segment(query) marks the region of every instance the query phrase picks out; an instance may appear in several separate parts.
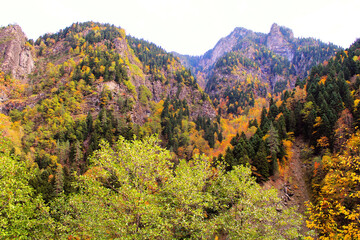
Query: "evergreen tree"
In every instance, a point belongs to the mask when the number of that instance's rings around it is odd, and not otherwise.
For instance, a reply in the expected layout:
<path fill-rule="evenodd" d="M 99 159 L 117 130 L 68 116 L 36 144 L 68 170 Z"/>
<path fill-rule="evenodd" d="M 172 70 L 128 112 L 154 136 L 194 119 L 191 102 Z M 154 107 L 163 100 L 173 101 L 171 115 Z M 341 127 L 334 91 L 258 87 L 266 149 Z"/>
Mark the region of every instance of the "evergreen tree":
<path fill-rule="evenodd" d="M 261 140 L 260 143 L 258 151 L 257 151 L 254 159 L 253 160 L 252 165 L 256 168 L 256 172 L 261 176 L 258 176 L 258 180 L 267 180 L 270 175 L 269 164 L 269 163 L 267 159 L 267 154 L 265 145 L 264 141 Z"/>
<path fill-rule="evenodd" d="M 87 134 L 87 135 L 91 134 L 91 133 L 93 130 L 93 119 L 91 114 L 89 110 L 87 117 L 86 118 Z"/>

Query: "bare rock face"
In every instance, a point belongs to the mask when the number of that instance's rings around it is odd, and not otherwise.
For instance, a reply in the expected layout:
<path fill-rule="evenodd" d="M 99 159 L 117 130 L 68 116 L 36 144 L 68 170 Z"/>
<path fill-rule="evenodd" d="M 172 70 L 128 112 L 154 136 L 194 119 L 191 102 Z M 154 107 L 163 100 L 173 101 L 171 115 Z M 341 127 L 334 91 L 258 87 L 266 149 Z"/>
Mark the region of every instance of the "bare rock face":
<path fill-rule="evenodd" d="M 219 40 L 219 41 L 214 48 L 206 53 L 205 54 L 205 55 L 201 57 L 199 65 L 204 69 L 206 70 L 207 69 L 211 66 L 215 64 L 218 59 L 223 56 L 227 53 L 233 50 L 234 46 L 239 42 L 237 41 L 247 35 L 254 34 L 251 30 L 248 30 L 244 28 L 236 28 L 231 34 L 226 37 Z"/>
<path fill-rule="evenodd" d="M 291 43 L 290 43 L 293 39 L 294 38 L 292 30 L 291 30 L 287 28 L 278 26 L 275 22 L 271 28 L 271 30 L 267 38 L 267 47 L 274 52 L 286 58 L 290 61 L 294 58 L 294 54 Z"/>
<path fill-rule="evenodd" d="M 10 25 L 0 30 L 0 67 L 3 72 L 7 73 L 11 73 L 14 78 L 19 79 L 26 79 L 28 74 L 30 74 L 34 67 L 34 61 L 31 53 L 30 48 L 25 45 L 27 39 L 20 26 L 16 25 Z"/>

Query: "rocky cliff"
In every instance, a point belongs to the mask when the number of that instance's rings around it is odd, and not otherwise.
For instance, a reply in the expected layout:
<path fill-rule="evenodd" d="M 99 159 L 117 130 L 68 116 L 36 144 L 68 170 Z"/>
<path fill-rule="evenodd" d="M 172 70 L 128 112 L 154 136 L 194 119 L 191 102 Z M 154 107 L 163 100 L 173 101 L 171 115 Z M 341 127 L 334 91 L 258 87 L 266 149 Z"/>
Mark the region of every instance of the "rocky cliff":
<path fill-rule="evenodd" d="M 214 69 L 219 62 L 224 60 L 223 57 L 230 53 L 235 53 L 255 63 L 261 70 L 261 74 L 260 78 L 268 82 L 272 88 L 277 80 L 283 79 L 281 76 L 283 71 L 292 71 L 292 74 L 302 78 L 306 77 L 311 67 L 326 60 L 336 52 L 340 48 L 332 44 L 326 44 L 311 38 L 295 38 L 292 30 L 274 23 L 271 27 L 269 34 L 255 32 L 242 28 L 237 28 L 226 37 L 222 38 L 213 49 L 201 56 L 184 56 L 178 55 L 182 63 L 193 71 L 201 81 L 203 88 L 214 74 Z M 245 71 L 254 71 L 244 66 L 240 67 Z M 290 69 L 280 69 L 282 66 Z"/>
<path fill-rule="evenodd" d="M 2 71 L 7 74 L 11 74 L 13 78 L 20 79 L 26 79 L 28 74 L 34 69 L 34 60 L 30 48 L 26 44 L 27 39 L 20 26 L 16 25 L 10 25 L 7 27 L 5 27 L 0 30 L 0 66 Z"/>
<path fill-rule="evenodd" d="M 292 30 L 284 27 L 281 27 L 275 23 L 274 23 L 271 28 L 270 32 L 267 37 L 267 42 L 266 44 L 269 49 L 275 53 L 286 58 L 291 62 L 293 60 L 294 56 L 294 46 L 291 42 L 295 39 L 294 38 Z"/>
<path fill-rule="evenodd" d="M 270 94 L 275 94 L 280 93 L 285 89 L 294 87 L 298 77 L 301 79 L 307 76 L 312 66 L 323 62 L 335 54 L 340 48 L 332 44 L 326 44 L 311 38 L 295 38 L 291 29 L 273 23 L 268 34 L 254 32 L 243 28 L 237 28 L 230 34 L 226 37 L 221 39 L 214 48 L 210 50 L 202 56 L 195 57 L 183 56 L 178 56 L 183 64 L 190 68 L 197 77 L 198 81 L 209 95 L 219 112 L 224 113 L 240 114 L 250 106 L 253 106 L 257 98 L 264 98 Z"/>
<path fill-rule="evenodd" d="M 77 82 L 83 80 L 92 88 L 93 94 L 84 95 L 82 101 L 82 111 L 77 112 L 85 114 L 89 111 L 99 112 L 102 106 L 103 93 L 109 91 L 112 96 L 108 103 L 108 107 L 119 111 L 124 106 L 119 106 L 117 101 L 120 97 L 127 102 L 129 111 L 127 113 L 131 121 L 141 126 L 152 113 L 150 101 L 156 103 L 167 98 L 178 98 L 186 101 L 189 106 L 191 120 L 201 116 L 208 116 L 213 119 L 216 114 L 211 104 L 198 87 L 192 75 L 185 76 L 186 72 L 181 63 L 170 54 L 152 44 L 137 39 L 133 45 L 134 38 L 127 37 L 124 30 L 107 24 L 103 25 L 90 22 L 81 24 L 75 24 L 55 34 L 46 34 L 35 41 L 33 45 L 27 42 L 27 38 L 19 26 L 13 25 L 0 29 L 0 53 L 1 59 L 0 68 L 5 74 L 11 74 L 12 79 L 19 79 L 18 84 L 23 83 L 21 91 L 17 92 L 8 83 L 2 84 L 0 81 L 0 111 L 7 113 L 15 108 L 21 110 L 28 106 L 33 106 L 45 99 L 56 94 L 57 90 L 72 81 Z M 137 48 L 143 45 L 153 49 L 139 52 Z M 35 67 L 32 51 L 37 55 L 37 63 Z M 31 86 L 29 85 L 28 76 L 32 71 Z M 203 104 L 199 104 L 200 99 L 206 99 Z"/>
<path fill-rule="evenodd" d="M 213 49 L 210 50 L 200 57 L 199 64 L 199 65 L 205 72 L 210 67 L 215 64 L 218 59 L 234 49 L 234 47 L 238 44 L 239 40 L 243 39 L 246 36 L 252 36 L 252 37 L 256 34 L 252 31 L 244 28 L 235 28 L 235 30 L 230 34 L 226 37 L 220 39 Z"/>

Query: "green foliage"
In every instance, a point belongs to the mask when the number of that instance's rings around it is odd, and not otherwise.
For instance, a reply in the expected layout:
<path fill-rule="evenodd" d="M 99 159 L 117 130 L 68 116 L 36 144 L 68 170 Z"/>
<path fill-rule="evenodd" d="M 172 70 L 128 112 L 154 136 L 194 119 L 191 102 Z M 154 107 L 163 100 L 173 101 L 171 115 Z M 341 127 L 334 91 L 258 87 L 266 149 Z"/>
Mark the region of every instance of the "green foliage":
<path fill-rule="evenodd" d="M 131 82 L 132 81 L 125 81 L 124 83 L 128 90 L 133 96 L 137 96 L 136 88 L 135 87 Z"/>
<path fill-rule="evenodd" d="M 40 196 L 34 196 L 34 189 L 29 185 L 29 180 L 34 177 L 34 173 L 27 163 L 19 160 L 16 156 L 10 155 L 8 151 L 0 152 L 0 234 L 0 238 L 5 239 L 22 239 L 35 238 L 39 239 L 46 238 L 50 226 L 47 224 L 51 223 L 49 216 L 49 209 L 41 198 Z M 4 146 L 2 142 L 2 147 Z"/>
<path fill-rule="evenodd" d="M 143 105 L 147 105 L 150 99 L 151 100 L 152 98 L 152 94 L 150 90 L 144 85 L 141 85 L 139 88 L 139 100 Z"/>
<path fill-rule="evenodd" d="M 322 63 L 327 60 L 331 57 L 337 52 L 341 50 L 338 46 L 330 43 L 324 43 L 320 41 L 309 38 L 300 38 L 298 41 L 297 48 L 295 52 L 293 62 L 297 63 L 298 66 L 301 62 L 310 63 L 305 65 L 304 73 L 311 70 L 315 65 Z M 305 75 L 298 73 L 299 77 L 305 77 Z"/>
<path fill-rule="evenodd" d="M 268 49 L 267 47 L 263 46 L 259 47 L 257 47 L 257 50 L 255 54 L 255 61 L 261 66 L 268 66 L 272 74 L 277 75 L 290 75 L 295 74 L 295 70 L 293 64 L 287 59 L 286 58 L 276 54 Z"/>
<path fill-rule="evenodd" d="M 354 59 L 353 61 L 354 52 L 350 51 L 346 52 L 341 51 L 333 58 L 328 61 L 327 65 L 320 65 L 312 69 L 307 84 L 307 100 L 301 112 L 303 115 L 303 122 L 305 127 L 311 134 L 307 136 L 318 152 L 322 148 L 318 145 L 319 139 L 326 137 L 329 141 L 329 145 L 330 149 L 333 149 L 335 140 L 334 137 L 335 125 L 340 116 L 340 114 L 345 108 L 353 112 L 354 98 L 359 96 L 352 96 L 350 91 L 355 89 L 348 82 L 352 76 L 360 73 L 360 69 L 353 68 Z"/>
<path fill-rule="evenodd" d="M 159 47 L 152 43 L 129 36 L 127 38 L 129 45 L 134 51 L 136 55 L 143 64 L 144 67 L 149 66 L 149 74 L 156 74 L 158 70 L 168 70 L 168 64 L 172 62 L 179 62 L 172 54 L 168 53 L 163 49 Z M 153 80 L 161 80 L 156 78 Z"/>
<path fill-rule="evenodd" d="M 281 93 L 285 90 L 287 89 L 288 81 L 277 81 L 274 86 L 274 93 Z"/>
<path fill-rule="evenodd" d="M 221 129 L 219 129 L 220 122 L 211 121 L 210 119 L 211 118 L 198 116 L 198 117 L 195 122 L 197 131 L 198 130 L 199 132 L 201 129 L 204 130 L 204 138 L 207 142 L 208 141 L 210 147 L 213 148 L 214 148 L 215 140 L 215 133 L 217 134 L 218 138 L 219 142 L 220 141 L 219 136 Z"/>
<path fill-rule="evenodd" d="M 117 83 L 126 82 L 129 80 L 125 67 L 124 61 L 116 51 L 117 50 L 105 47 L 97 47 L 95 48 L 91 47 L 87 47 L 85 52 L 87 56 L 81 60 L 76 66 L 73 76 L 74 80 L 78 81 L 82 78 L 88 84 L 93 84 L 95 80 L 101 78 L 105 81 L 116 81 Z"/>
<path fill-rule="evenodd" d="M 234 166 L 241 165 L 246 165 L 250 164 L 252 166 L 258 181 L 266 181 L 268 177 L 274 175 L 278 170 L 278 159 L 281 163 L 286 154 L 282 141 L 288 139 L 287 128 L 287 122 L 291 122 L 285 118 L 283 114 L 278 112 L 288 112 L 287 108 L 283 105 L 278 108 L 272 98 L 270 102 L 269 112 L 264 107 L 261 113 L 261 121 L 259 126 L 256 119 L 253 121 L 249 121 L 249 127 L 255 126 L 257 130 L 255 134 L 248 139 L 242 131 L 241 135 L 237 134 L 230 142 L 233 148 L 227 148 L 224 160 L 227 165 L 226 170 L 231 170 Z"/>
<path fill-rule="evenodd" d="M 137 140 L 130 142 L 120 139 L 113 150 L 107 143 L 102 143 L 100 150 L 96 151 L 91 159 L 92 167 L 87 173 L 78 179 L 77 186 L 80 191 L 71 195 L 68 201 L 61 202 L 63 208 L 58 210 L 62 225 L 61 234 L 84 238 L 154 239 L 160 238 L 171 239 L 206 239 L 217 236 L 224 236 L 236 239 L 272 239 L 300 237 L 299 230 L 300 219 L 293 209 L 283 209 L 274 190 L 263 190 L 255 182 L 251 175 L 250 169 L 243 167 L 235 167 L 234 171 L 226 173 L 220 168 L 212 169 L 206 159 L 197 157 L 192 162 L 180 161 L 173 171 L 169 152 L 158 147 L 155 138 L 149 138 L 142 141 Z M 65 213 L 69 214 L 74 217 L 69 218 Z"/>
<path fill-rule="evenodd" d="M 221 69 L 222 73 L 225 74 L 230 74 L 234 67 L 235 67 L 241 64 L 243 67 L 250 68 L 254 68 L 259 66 L 255 63 L 255 62 L 244 56 L 243 56 L 237 52 L 231 52 L 226 54 L 218 60 L 217 61 L 215 65 L 215 69 Z"/>
<path fill-rule="evenodd" d="M 196 90 L 198 86 L 196 83 L 196 82 L 195 78 L 191 75 L 191 71 L 190 70 L 182 69 L 177 71 L 176 70 L 175 76 L 175 80 L 179 83 L 183 83 L 187 86 L 191 86 L 195 87 Z"/>
<path fill-rule="evenodd" d="M 187 104 L 185 100 L 171 99 L 167 98 L 164 103 L 163 110 L 161 114 L 161 118 L 162 136 L 164 136 L 167 141 L 166 147 L 176 152 L 179 147 L 184 146 L 188 144 L 188 140 L 184 131 L 186 126 L 183 126 L 183 120 L 189 120 L 189 109 Z"/>
<path fill-rule="evenodd" d="M 227 112 L 228 114 L 233 113 L 231 114 L 236 114 L 238 113 L 238 109 L 239 107 L 244 108 L 248 106 L 254 106 L 255 98 L 253 90 L 254 86 L 254 84 L 250 84 L 244 88 L 243 87 L 235 88 L 227 88 L 224 94 L 224 98 L 228 100 L 227 104 L 229 105 Z"/>
<path fill-rule="evenodd" d="M 51 41 L 46 41 L 49 39 L 53 39 L 54 43 L 64 39 L 69 42 L 71 47 L 75 48 L 80 45 L 80 46 L 87 41 L 91 44 L 99 42 L 105 40 L 109 43 L 113 42 L 114 39 L 119 38 L 126 38 L 124 30 L 120 28 L 113 25 L 107 24 L 102 24 L 89 21 L 90 22 L 79 23 L 75 23 L 65 29 L 61 29 L 58 33 L 52 34 L 47 34 L 37 39 L 35 44 L 39 46 L 42 41 L 48 46 L 51 44 Z M 85 37 L 81 36 L 81 33 L 87 29 L 91 29 Z"/>

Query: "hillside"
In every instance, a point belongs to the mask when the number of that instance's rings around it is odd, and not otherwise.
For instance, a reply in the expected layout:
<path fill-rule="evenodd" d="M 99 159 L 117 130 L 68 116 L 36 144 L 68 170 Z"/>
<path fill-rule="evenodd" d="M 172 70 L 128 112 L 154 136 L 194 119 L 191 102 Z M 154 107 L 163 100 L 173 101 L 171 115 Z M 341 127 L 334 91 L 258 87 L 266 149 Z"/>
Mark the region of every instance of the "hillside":
<path fill-rule="evenodd" d="M 258 97 L 265 97 L 269 94 L 279 93 L 286 89 L 292 88 L 295 86 L 297 79 L 302 79 L 306 77 L 312 67 L 327 60 L 341 49 L 333 44 L 326 44 L 318 40 L 310 38 L 295 38 L 291 29 L 273 24 L 268 34 L 258 33 L 242 28 L 237 28 L 226 37 L 222 38 L 214 47 L 203 55 L 198 57 L 186 56 L 179 56 L 183 64 L 191 69 L 197 77 L 199 83 L 209 95 L 217 109 L 224 102 L 226 102 L 226 114 L 240 114 L 245 110 L 246 106 L 253 106 L 254 100 Z M 217 110 L 223 114 L 223 110 Z"/>
<path fill-rule="evenodd" d="M 124 29 L 108 24 L 86 22 L 74 24 L 56 33 L 46 34 L 35 40 L 28 40 L 19 26 L 10 25 L 0 29 L 0 119 L 0 210 L 0 238 L 73 239 L 276 239 L 294 239 L 314 235 L 309 229 L 314 229 L 320 237 L 339 238 L 358 235 L 358 181 L 359 105 L 360 45 L 358 40 L 347 50 L 309 38 L 296 39 L 290 29 L 274 24 L 268 34 L 258 33 L 242 28 L 237 28 L 203 56 L 193 57 L 168 53 L 155 44 L 127 35 Z M 306 207 L 303 201 L 311 199 Z"/>
<path fill-rule="evenodd" d="M 260 78 L 265 82 L 269 82 L 273 88 L 276 81 L 276 77 L 283 75 L 283 70 L 290 74 L 303 78 L 307 76 L 311 67 L 323 62 L 333 55 L 337 51 L 341 49 L 333 44 L 327 44 L 312 38 L 295 38 L 291 29 L 277 25 L 275 22 L 271 27 L 271 31 L 267 34 L 255 32 L 244 28 L 236 28 L 227 36 L 219 40 L 215 47 L 201 56 L 189 56 L 177 54 L 185 66 L 191 68 L 195 74 L 206 75 L 209 80 L 213 69 L 218 61 L 225 61 L 221 59 L 229 53 L 236 53 L 247 59 L 256 63 L 264 76 Z M 202 86 L 205 88 L 207 81 Z"/>
<path fill-rule="evenodd" d="M 198 116 L 214 119 L 216 114 L 214 109 L 206 94 L 201 90 L 192 76 L 175 57 L 153 44 L 127 36 L 124 30 L 111 25 L 89 22 L 87 23 L 77 23 L 55 34 L 47 34 L 34 41 L 27 42 L 24 34 L 19 26 L 10 26 L 1 30 L 2 42 L 0 46 L 5 57 L 2 65 L 1 98 L 1 112 L 11 116 L 14 121 L 20 121 L 26 132 L 25 149 L 47 150 L 46 156 L 39 156 L 39 152 L 34 152 L 36 161 L 45 161 L 44 168 L 48 165 L 51 157 L 55 157 L 57 148 L 64 146 L 67 153 L 61 161 L 73 161 L 70 152 L 76 147 L 85 154 L 84 158 L 97 148 L 98 142 L 106 134 L 106 138 L 113 143 L 119 134 L 131 139 L 133 134 L 143 136 L 156 133 L 161 135 L 165 146 L 176 148 L 189 145 L 189 140 L 180 142 L 173 130 L 180 127 L 183 120 L 190 122 L 196 120 Z M 164 102 L 176 107 L 181 107 L 181 112 L 171 117 L 161 114 Z M 174 120 L 166 133 L 161 128 Z M 87 125 L 92 122 L 95 124 L 94 129 Z M 192 148 L 185 152 L 191 156 Z"/>

